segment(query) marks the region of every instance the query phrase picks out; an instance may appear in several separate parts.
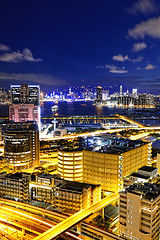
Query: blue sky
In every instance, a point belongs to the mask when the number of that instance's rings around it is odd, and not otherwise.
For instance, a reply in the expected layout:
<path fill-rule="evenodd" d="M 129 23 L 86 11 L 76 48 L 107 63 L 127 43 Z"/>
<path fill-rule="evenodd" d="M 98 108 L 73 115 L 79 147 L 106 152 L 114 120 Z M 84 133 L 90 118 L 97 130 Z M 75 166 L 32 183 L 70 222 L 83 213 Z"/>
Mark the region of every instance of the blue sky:
<path fill-rule="evenodd" d="M 126 88 L 138 88 L 139 92 L 143 92 L 160 93 L 160 2 L 156 0 L 44 0 L 1 0 L 0 29 L 0 86 L 8 88 L 10 84 L 19 83 L 40 84 L 43 91 L 49 91 L 57 87 L 66 88 L 70 86 L 91 85 L 91 86 L 102 85 L 108 86 L 116 84 L 122 84 Z"/>

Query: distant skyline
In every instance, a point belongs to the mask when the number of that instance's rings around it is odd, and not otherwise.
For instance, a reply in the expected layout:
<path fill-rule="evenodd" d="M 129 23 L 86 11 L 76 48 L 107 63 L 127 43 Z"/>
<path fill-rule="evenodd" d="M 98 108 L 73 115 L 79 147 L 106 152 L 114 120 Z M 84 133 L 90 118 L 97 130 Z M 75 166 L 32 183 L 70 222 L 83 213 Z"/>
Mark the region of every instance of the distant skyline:
<path fill-rule="evenodd" d="M 43 90 L 48 92 L 55 88 L 66 88 L 74 86 L 86 85 L 95 86 L 99 85 L 106 86 L 123 84 L 126 89 L 138 88 L 139 92 L 143 92 L 159 94 L 160 90 L 160 2 L 157 0 L 113 0 L 111 1 L 103 0 L 16 0 L 1 0 L 0 29 L 0 86 L 9 89 L 9 84 L 18 84 L 22 83 L 35 84 L 39 84 Z"/>

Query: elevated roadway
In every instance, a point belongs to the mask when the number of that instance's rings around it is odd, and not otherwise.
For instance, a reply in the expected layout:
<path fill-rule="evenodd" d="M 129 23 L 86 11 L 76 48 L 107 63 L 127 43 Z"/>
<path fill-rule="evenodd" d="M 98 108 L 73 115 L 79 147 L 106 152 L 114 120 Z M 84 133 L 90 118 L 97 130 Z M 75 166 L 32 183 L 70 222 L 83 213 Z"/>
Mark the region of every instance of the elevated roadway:
<path fill-rule="evenodd" d="M 35 238 L 33 239 L 36 240 L 50 240 L 55 238 L 64 232 L 68 229 L 80 222 L 87 217 L 96 212 L 100 210 L 105 207 L 112 202 L 118 199 L 118 192 L 114 193 L 101 200 L 101 201 L 97 203 L 92 205 L 86 209 L 84 209 L 67 218 L 67 219 L 61 222 Z"/>
<path fill-rule="evenodd" d="M 48 141 L 52 141 L 64 139 L 64 140 L 67 139 L 74 139 L 80 137 L 86 137 L 99 135 L 104 134 L 111 133 L 115 133 L 120 132 L 128 129 L 143 130 L 150 131 L 155 130 L 159 130 L 160 132 L 160 127 L 138 127 L 132 126 L 134 127 L 130 126 L 132 127 L 127 127 L 127 129 L 125 127 L 121 128 L 101 130 L 98 130 L 93 132 L 89 132 L 77 134 L 71 135 L 66 135 L 62 137 L 43 138 L 41 138 L 41 140 Z"/>
<path fill-rule="evenodd" d="M 138 122 L 123 115 L 117 114 L 118 115 L 114 115 L 116 116 L 120 119 L 125 121 L 131 124 L 134 124 L 142 128 L 146 126 Z"/>
<path fill-rule="evenodd" d="M 35 238 L 37 236 L 46 231 L 50 228 L 54 226 L 65 219 L 69 217 L 68 216 L 57 213 L 41 208 L 28 204 L 11 200 L 5 199 L 0 198 L 0 239 L 3 240 L 7 240 L 5 239 L 12 240 L 31 240 Z M 78 237 L 78 234 L 75 234 L 70 231 L 65 232 L 66 239 L 74 239 L 78 240 L 85 239 L 89 239 L 85 237 Z"/>

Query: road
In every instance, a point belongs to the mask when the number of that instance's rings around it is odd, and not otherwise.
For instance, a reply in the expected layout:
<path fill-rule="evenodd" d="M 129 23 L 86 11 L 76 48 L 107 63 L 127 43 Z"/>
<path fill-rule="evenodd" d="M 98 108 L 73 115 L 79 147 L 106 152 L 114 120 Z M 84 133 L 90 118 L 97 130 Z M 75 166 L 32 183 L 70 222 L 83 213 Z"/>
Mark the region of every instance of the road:
<path fill-rule="evenodd" d="M 142 127 L 144 128 L 136 127 L 128 127 L 126 130 L 126 128 L 110 129 L 94 131 L 95 132 L 89 132 L 77 134 L 72 135 L 68 135 L 61 137 L 44 138 L 41 138 L 41 140 L 48 141 L 62 140 L 63 138 L 63 140 L 68 139 L 74 139 L 80 137 L 86 137 L 99 135 L 104 134 L 111 133 L 115 133 L 127 130 L 128 129 L 141 130 L 151 131 L 154 130 L 159 130 L 160 132 L 160 127 Z"/>
<path fill-rule="evenodd" d="M 135 135 L 131 135 L 129 138 L 129 139 L 134 140 L 142 139 L 142 138 L 146 137 L 151 133 L 149 132 L 146 132 L 138 134 Z"/>
<path fill-rule="evenodd" d="M 119 132 L 124 130 L 124 128 L 122 128 L 118 129 L 100 130 L 92 132 L 81 133 L 72 135 L 68 135 L 61 137 L 44 138 L 41 138 L 41 140 L 47 141 L 51 141 L 65 139 L 73 139 L 79 137 L 83 137 L 92 136 L 108 133 L 114 133 Z"/>
<path fill-rule="evenodd" d="M 36 240 L 50 240 L 57 237 L 68 229 L 69 229 L 74 225 L 81 221 L 90 215 L 96 212 L 105 207 L 112 202 L 118 199 L 118 192 L 116 192 L 103 199 L 99 202 L 93 205 L 92 205 L 86 209 L 84 209 L 67 218 L 67 219 L 61 222 L 35 238 L 33 239 Z"/>
<path fill-rule="evenodd" d="M 0 198 L 0 239 L 18 240 L 20 239 L 27 240 L 31 240 L 42 233 L 46 231 L 50 228 L 54 226 L 58 223 L 69 217 L 65 215 L 64 215 L 54 212 L 28 204 L 11 200 L 5 199 Z M 88 238 L 84 237 L 78 237 L 78 234 L 75 234 L 70 231 L 66 231 L 65 234 L 68 240 L 69 239 L 83 240 L 88 240 Z"/>

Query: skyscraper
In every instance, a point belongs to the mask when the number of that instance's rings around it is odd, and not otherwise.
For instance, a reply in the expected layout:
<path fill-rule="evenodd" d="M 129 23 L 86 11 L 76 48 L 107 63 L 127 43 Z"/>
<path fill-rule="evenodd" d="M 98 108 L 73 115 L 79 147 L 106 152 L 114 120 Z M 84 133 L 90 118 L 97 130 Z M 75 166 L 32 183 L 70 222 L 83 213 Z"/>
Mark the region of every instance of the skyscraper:
<path fill-rule="evenodd" d="M 133 97 L 137 98 L 137 89 L 132 89 L 132 97 Z"/>
<path fill-rule="evenodd" d="M 25 84 L 21 84 L 19 85 L 11 85 L 11 104 L 9 107 L 9 120 L 16 122 L 20 122 L 33 121 L 40 125 L 40 89 L 38 85 L 31 85 Z"/>
<path fill-rule="evenodd" d="M 97 87 L 97 96 L 96 101 L 97 103 L 101 103 L 102 101 L 102 87 L 98 86 Z"/>
<path fill-rule="evenodd" d="M 122 85 L 120 85 L 120 96 L 124 95 L 123 94 Z"/>

